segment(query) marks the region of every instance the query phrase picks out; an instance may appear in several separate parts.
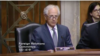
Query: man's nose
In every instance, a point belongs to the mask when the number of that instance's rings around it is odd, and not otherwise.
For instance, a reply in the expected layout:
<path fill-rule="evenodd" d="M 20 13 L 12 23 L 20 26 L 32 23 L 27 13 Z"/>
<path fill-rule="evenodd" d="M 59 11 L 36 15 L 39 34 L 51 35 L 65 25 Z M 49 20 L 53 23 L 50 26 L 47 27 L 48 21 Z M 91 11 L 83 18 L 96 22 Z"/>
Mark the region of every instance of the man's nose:
<path fill-rule="evenodd" d="M 54 18 L 53 16 L 53 20 L 56 20 L 55 16 Z"/>

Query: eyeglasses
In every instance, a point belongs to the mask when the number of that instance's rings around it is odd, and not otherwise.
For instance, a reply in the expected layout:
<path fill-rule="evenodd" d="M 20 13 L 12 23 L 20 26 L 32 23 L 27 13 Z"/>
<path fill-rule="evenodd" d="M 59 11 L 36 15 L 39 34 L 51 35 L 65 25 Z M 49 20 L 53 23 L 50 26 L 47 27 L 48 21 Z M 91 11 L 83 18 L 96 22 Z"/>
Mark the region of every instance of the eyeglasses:
<path fill-rule="evenodd" d="M 94 12 L 98 12 L 99 11 L 100 13 L 100 9 L 94 9 Z"/>
<path fill-rule="evenodd" d="M 58 19 L 58 15 L 54 15 L 56 16 L 52 15 L 47 16 L 51 19 L 55 19 L 53 18 Z"/>

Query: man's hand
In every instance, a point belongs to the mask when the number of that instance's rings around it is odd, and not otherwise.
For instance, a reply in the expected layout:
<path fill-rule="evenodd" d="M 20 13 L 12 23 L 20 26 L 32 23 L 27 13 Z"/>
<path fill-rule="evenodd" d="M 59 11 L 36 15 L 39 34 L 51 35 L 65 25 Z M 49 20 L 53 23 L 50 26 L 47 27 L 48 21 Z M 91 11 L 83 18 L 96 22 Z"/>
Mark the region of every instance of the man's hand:
<path fill-rule="evenodd" d="M 55 51 L 51 49 L 46 51 L 50 51 L 52 53 Z"/>

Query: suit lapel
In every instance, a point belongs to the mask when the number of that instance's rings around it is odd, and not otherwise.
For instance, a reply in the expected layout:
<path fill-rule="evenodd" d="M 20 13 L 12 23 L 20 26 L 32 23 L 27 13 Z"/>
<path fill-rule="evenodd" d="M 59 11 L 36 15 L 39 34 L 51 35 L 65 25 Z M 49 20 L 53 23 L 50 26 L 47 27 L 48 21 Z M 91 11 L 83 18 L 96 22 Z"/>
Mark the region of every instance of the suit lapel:
<path fill-rule="evenodd" d="M 56 46 L 60 47 L 61 39 L 62 39 L 61 36 L 61 30 L 59 26 L 60 25 L 57 25 L 58 31 L 58 45 Z"/>
<path fill-rule="evenodd" d="M 45 34 L 46 39 L 45 37 L 46 41 L 48 41 L 50 44 L 50 46 L 51 44 L 54 49 L 54 45 L 53 40 L 51 36 L 50 32 L 47 26 L 47 24 L 44 25 L 44 30 L 43 31 Z"/>
<path fill-rule="evenodd" d="M 43 31 L 44 31 L 47 41 L 49 41 L 53 48 L 54 48 L 54 45 L 53 40 L 50 33 L 48 28 L 47 25 L 48 24 L 43 25 L 45 26 Z M 61 39 L 62 41 L 61 34 L 62 32 L 59 25 L 57 23 L 58 33 L 58 40 L 57 47 L 60 47 Z"/>

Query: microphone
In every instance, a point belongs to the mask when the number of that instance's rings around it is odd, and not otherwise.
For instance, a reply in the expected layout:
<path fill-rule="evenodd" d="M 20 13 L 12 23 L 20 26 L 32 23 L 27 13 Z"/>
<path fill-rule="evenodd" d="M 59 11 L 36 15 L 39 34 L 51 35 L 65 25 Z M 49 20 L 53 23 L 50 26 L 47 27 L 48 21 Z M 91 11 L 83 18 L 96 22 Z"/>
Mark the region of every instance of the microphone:
<path fill-rule="evenodd" d="M 66 44 L 63 36 L 60 37 L 62 38 L 64 45 L 65 48 L 66 46 Z"/>
<path fill-rule="evenodd" d="M 63 51 L 70 50 L 74 50 L 74 48 L 72 47 L 67 47 L 65 40 L 66 39 L 62 36 L 61 36 L 64 46 L 65 47 L 61 46 L 63 47 L 57 47 L 56 46 L 55 51 Z"/>

